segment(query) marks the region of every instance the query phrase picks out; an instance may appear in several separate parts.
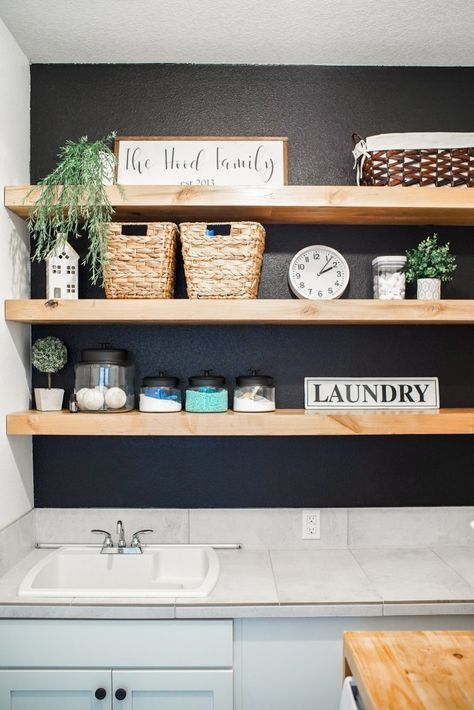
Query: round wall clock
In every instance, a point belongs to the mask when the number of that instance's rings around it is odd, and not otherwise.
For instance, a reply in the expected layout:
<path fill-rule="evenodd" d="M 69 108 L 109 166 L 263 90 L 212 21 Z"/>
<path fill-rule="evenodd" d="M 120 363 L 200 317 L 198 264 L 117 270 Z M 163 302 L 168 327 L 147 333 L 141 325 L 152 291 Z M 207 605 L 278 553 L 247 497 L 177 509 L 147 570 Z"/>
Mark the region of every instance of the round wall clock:
<path fill-rule="evenodd" d="M 344 293 L 349 281 L 349 267 L 344 257 L 337 251 L 331 247 L 319 245 L 313 245 L 300 250 L 293 258 L 290 265 L 288 277 L 290 288 L 297 297 L 303 299 L 337 299 Z"/>

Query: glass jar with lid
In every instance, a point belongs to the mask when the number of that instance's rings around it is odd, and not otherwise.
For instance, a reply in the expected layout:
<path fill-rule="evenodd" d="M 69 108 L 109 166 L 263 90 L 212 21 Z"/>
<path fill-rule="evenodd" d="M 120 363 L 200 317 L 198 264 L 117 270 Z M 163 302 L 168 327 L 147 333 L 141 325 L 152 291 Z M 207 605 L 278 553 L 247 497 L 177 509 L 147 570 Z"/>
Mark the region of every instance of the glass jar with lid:
<path fill-rule="evenodd" d="M 92 412 L 120 412 L 134 410 L 134 369 L 127 350 L 105 345 L 99 348 L 89 348 L 81 351 L 81 361 L 75 365 L 75 394 L 79 411 Z"/>
<path fill-rule="evenodd" d="M 205 370 L 203 375 L 193 376 L 189 378 L 189 384 L 186 390 L 186 395 L 185 408 L 187 412 L 211 413 L 216 412 L 225 412 L 228 408 L 228 392 L 224 376 L 212 375 L 210 370 Z"/>
<path fill-rule="evenodd" d="M 139 407 L 140 411 L 145 412 L 177 412 L 182 410 L 182 399 L 179 379 L 175 377 L 166 376 L 164 372 L 160 372 L 158 376 L 151 376 L 143 378 L 142 384 L 140 392 Z"/>
<path fill-rule="evenodd" d="M 372 260 L 373 276 L 373 295 L 374 299 L 387 300 L 401 300 L 405 298 L 405 278 L 406 256 L 380 256 Z"/>
<path fill-rule="evenodd" d="M 249 375 L 236 377 L 236 388 L 234 392 L 233 407 L 234 411 L 239 412 L 270 412 L 275 410 L 275 390 L 273 378 L 265 375 L 259 375 L 256 370 L 251 370 Z"/>

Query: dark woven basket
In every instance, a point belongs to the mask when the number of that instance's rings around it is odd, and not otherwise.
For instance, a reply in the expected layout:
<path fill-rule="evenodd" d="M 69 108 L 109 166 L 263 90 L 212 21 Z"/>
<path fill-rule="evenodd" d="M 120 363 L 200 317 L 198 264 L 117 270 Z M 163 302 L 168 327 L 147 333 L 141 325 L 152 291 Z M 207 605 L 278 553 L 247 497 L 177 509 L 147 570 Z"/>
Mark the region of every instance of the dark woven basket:
<path fill-rule="evenodd" d="M 474 147 L 442 148 L 398 149 L 369 151 L 364 155 L 357 155 L 356 160 L 356 165 L 358 172 L 358 184 L 366 186 L 397 186 L 474 187 Z M 357 134 L 353 134 L 354 145 L 361 140 Z"/>

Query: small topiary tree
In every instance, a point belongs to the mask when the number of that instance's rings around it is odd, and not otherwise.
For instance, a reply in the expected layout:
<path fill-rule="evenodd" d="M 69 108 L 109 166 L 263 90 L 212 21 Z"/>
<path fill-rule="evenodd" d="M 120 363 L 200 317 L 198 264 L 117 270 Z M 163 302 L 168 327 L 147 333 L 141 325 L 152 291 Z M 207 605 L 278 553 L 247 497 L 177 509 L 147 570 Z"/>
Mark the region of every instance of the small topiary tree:
<path fill-rule="evenodd" d="M 412 282 L 422 278 L 429 278 L 440 279 L 443 283 L 452 280 L 453 274 L 457 267 L 456 262 L 456 257 L 450 254 L 450 246 L 449 242 L 442 246 L 438 246 L 436 232 L 432 236 L 427 238 L 419 243 L 417 247 L 406 252 L 407 262 L 406 278 L 407 282 Z"/>
<path fill-rule="evenodd" d="M 52 380 L 51 375 L 61 370 L 66 365 L 68 356 L 67 349 L 64 343 L 58 338 L 50 336 L 36 340 L 32 348 L 32 365 L 41 372 L 48 374 L 48 389 L 51 389 L 51 384 Z"/>

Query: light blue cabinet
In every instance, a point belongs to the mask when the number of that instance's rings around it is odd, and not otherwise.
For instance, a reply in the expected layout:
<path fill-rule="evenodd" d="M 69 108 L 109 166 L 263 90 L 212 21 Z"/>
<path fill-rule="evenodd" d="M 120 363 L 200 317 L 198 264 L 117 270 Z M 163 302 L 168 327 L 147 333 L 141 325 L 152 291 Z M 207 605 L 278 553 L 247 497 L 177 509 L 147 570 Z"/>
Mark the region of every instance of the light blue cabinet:
<path fill-rule="evenodd" d="M 122 670 L 113 672 L 114 698 L 113 710 L 173 710 L 233 710 L 233 683 L 231 670 L 157 670 L 131 671 Z M 123 700 L 117 700 L 115 695 L 124 696 Z"/>
<path fill-rule="evenodd" d="M 233 679 L 231 670 L 133 670 L 103 671 L 83 669 L 79 670 L 48 669 L 44 670 L 0 670 L 0 710 L 157 710 L 233 710 Z"/>
<path fill-rule="evenodd" d="M 233 710 L 233 623 L 227 620 L 207 621 L 121 621 L 107 620 L 75 621 L 53 620 L 0 620 L 0 710 Z"/>
<path fill-rule="evenodd" d="M 0 710 L 112 710 L 112 674 L 110 670 L 0 670 Z"/>

